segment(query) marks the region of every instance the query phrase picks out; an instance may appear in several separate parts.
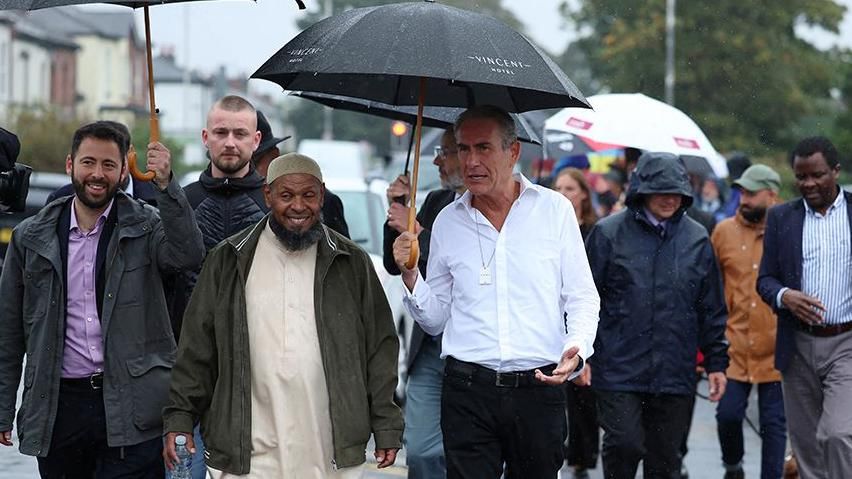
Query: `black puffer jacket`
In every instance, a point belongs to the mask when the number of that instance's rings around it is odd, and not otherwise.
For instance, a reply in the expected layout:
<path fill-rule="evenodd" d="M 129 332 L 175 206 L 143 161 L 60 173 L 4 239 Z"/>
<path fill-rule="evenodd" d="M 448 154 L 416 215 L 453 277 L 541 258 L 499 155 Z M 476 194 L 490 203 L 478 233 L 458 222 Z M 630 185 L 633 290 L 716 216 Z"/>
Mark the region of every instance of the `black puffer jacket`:
<path fill-rule="evenodd" d="M 586 242 L 590 265 L 601 299 L 600 319 L 593 360 L 594 375 L 593 386 L 602 390 L 690 395 L 694 393 L 696 353 L 699 349 L 705 354 L 705 367 L 710 372 L 725 371 L 728 363 L 725 330 L 727 315 L 720 272 L 705 228 L 684 214 L 692 199 L 685 168 L 681 160 L 671 154 L 647 153 L 642 156 L 632 177 L 626 200 L 627 208 L 598 222 L 592 230 Z M 680 193 L 683 198 L 682 206 L 668 222 L 665 237 L 660 236 L 644 214 L 643 196 L 656 193 Z"/>
<path fill-rule="evenodd" d="M 195 212 L 197 221 L 204 238 L 205 247 L 209 250 L 223 240 L 260 221 L 265 215 L 268 209 L 265 204 L 262 187 L 265 179 L 252 168 L 248 174 L 241 178 L 214 178 L 211 173 L 210 165 L 201 175 L 198 181 L 187 186 L 185 191 L 190 204 Z"/>

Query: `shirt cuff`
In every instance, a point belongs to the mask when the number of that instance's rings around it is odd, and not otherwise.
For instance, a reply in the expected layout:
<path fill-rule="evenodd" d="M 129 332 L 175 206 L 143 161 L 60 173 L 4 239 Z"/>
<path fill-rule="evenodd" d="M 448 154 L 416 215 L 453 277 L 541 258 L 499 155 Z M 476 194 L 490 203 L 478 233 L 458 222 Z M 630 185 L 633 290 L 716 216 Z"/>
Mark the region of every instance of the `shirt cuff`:
<path fill-rule="evenodd" d="M 413 308 L 419 310 L 423 309 L 418 299 L 421 298 L 426 297 L 429 290 L 428 286 L 418 269 L 417 276 L 413 290 L 409 291 L 407 287 L 403 287 L 404 294 L 403 301 Z"/>
<path fill-rule="evenodd" d="M 782 287 L 779 291 L 776 297 L 776 305 L 777 309 L 786 309 L 782 302 L 782 297 L 785 292 L 791 288 L 786 287 Z"/>

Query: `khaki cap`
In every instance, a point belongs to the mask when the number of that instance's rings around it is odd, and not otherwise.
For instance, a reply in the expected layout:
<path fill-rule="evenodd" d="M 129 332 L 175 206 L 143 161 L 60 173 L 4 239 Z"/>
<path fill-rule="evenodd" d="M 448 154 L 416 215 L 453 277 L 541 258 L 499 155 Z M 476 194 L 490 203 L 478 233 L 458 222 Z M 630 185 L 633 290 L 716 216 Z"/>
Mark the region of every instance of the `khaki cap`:
<path fill-rule="evenodd" d="M 322 175 L 319 165 L 314 160 L 307 156 L 296 153 L 288 153 L 274 159 L 270 164 L 267 171 L 266 183 L 270 184 L 280 177 L 285 175 L 294 174 L 306 174 L 316 177 L 322 184 L 323 180 Z"/>

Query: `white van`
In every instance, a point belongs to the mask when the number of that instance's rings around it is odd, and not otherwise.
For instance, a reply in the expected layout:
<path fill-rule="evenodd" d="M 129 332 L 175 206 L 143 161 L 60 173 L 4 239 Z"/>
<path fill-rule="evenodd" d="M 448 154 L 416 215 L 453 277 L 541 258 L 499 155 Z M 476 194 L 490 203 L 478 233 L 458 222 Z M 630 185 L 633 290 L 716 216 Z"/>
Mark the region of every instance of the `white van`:
<path fill-rule="evenodd" d="M 311 139 L 304 139 L 299 144 L 297 152 L 313 159 L 319 164 L 324 178 L 359 179 L 366 179 L 371 168 L 370 161 L 372 153 L 370 145 L 364 142 Z"/>

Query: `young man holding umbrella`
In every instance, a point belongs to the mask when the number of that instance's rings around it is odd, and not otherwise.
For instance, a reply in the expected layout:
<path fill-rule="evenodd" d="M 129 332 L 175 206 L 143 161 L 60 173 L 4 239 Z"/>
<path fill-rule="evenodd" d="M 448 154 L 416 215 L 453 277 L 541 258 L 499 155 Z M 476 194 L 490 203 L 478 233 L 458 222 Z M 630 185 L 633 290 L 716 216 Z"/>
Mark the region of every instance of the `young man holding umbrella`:
<path fill-rule="evenodd" d="M 147 167 L 154 172 L 159 214 L 128 197 L 118 186 L 126 174 L 126 136 L 105 122 L 96 122 L 76 130 L 65 168 L 72 177 L 75 195 L 49 204 L 15 228 L 0 281 L 0 415 L 0 444 L 10 446 L 17 393 L 25 357 L 23 396 L 17 422 L 21 453 L 37 456 L 42 478 L 91 477 L 126 477 L 160 479 L 164 473 L 161 458 L 162 407 L 166 405 L 170 371 L 177 352 L 161 280 L 163 273 L 198 267 L 205 255 L 201 235 L 184 193 L 171 174 L 169 151 L 160 143 L 150 143 L 147 153 Z"/>
<path fill-rule="evenodd" d="M 532 184 L 524 177 L 512 173 L 520 152 L 513 120 L 503 109 L 479 105 L 464 112 L 456 122 L 455 133 L 467 192 L 439 213 L 432 230 L 426 281 L 416 268 L 406 268 L 415 234 L 403 232 L 394 243 L 394 256 L 409 293 L 405 300 L 408 310 L 428 335 L 443 333 L 441 354 L 445 361 L 441 419 L 449 478 L 501 477 L 505 464 L 508 478 L 556 478 L 563 461 L 563 442 L 566 435 L 563 382 L 579 374 L 591 353 L 597 324 L 599 301 L 583 249 L 583 241 L 570 203 L 560 194 Z"/>

